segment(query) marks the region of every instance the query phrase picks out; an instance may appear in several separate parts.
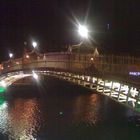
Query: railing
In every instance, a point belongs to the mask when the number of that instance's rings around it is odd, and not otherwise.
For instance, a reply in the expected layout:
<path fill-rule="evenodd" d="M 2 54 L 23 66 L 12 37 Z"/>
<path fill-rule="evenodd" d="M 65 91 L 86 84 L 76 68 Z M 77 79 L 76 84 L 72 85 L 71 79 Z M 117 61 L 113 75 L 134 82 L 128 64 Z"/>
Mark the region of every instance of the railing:
<path fill-rule="evenodd" d="M 127 56 L 120 56 L 108 55 L 110 56 L 104 55 L 94 56 L 91 54 L 73 54 L 65 52 L 61 53 L 49 53 L 42 55 L 40 56 L 42 57 L 37 57 L 33 59 L 29 59 L 21 58 L 8 61 L 2 63 L 3 69 L 2 71 L 1 69 L 1 73 L 17 70 L 27 69 L 44 68 L 49 68 L 62 69 L 68 71 L 86 72 L 91 74 L 95 73 L 107 75 L 115 75 L 119 76 L 128 77 L 129 76 L 129 72 L 133 72 L 134 71 L 139 72 L 140 70 L 140 58 L 133 57 Z"/>

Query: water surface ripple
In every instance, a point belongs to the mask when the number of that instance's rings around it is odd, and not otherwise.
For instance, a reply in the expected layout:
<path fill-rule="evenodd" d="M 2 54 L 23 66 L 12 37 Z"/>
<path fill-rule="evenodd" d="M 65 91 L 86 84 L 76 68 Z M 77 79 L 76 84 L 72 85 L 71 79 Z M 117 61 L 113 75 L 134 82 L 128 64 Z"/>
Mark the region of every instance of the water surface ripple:
<path fill-rule="evenodd" d="M 48 77 L 43 81 L 34 85 L 26 85 L 28 86 L 17 85 L 11 86 L 4 97 L 2 95 L 0 98 L 0 140 L 64 140 L 126 140 L 140 140 L 140 116 L 135 112 L 129 108 L 114 101 L 109 98 L 91 91 L 54 78 Z"/>

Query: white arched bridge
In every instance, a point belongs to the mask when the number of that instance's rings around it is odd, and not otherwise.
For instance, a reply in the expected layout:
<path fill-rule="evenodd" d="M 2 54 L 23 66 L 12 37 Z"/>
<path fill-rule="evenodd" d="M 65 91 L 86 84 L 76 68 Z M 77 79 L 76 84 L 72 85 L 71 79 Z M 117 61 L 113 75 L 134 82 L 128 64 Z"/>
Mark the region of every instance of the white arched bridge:
<path fill-rule="evenodd" d="M 16 81 L 25 77 L 32 76 L 36 79 L 38 78 L 38 75 L 49 75 L 57 77 L 74 83 L 96 91 L 110 97 L 115 100 L 119 102 L 123 103 L 133 108 L 138 111 L 140 111 L 140 85 L 139 81 L 140 71 L 140 58 L 133 57 L 127 56 L 102 55 L 88 54 L 84 54 L 65 52 L 53 53 L 39 54 L 35 52 L 26 54 L 21 58 L 17 59 L 11 59 L 2 63 L 0 69 L 0 87 L 6 87 L 10 85 Z"/>

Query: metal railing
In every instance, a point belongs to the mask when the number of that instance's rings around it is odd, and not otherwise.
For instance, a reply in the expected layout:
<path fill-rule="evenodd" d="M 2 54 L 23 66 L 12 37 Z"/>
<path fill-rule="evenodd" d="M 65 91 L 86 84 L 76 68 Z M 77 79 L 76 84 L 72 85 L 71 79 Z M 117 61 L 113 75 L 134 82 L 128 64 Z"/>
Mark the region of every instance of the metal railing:
<path fill-rule="evenodd" d="M 129 77 L 129 73 L 135 71 L 135 72 L 139 72 L 140 70 L 140 58 L 127 56 L 104 55 L 93 56 L 92 54 L 76 54 L 78 53 L 73 54 L 66 52 L 60 52 L 58 53 L 49 53 L 43 54 L 39 57 L 40 58 L 36 57 L 33 59 L 27 59 L 23 58 L 15 59 L 10 61 L 6 61 L 2 63 L 3 68 L 1 71 L 1 73 L 3 73 L 16 70 L 27 69 L 43 68 L 47 68 L 64 69 L 64 70 L 82 72 L 103 74 L 106 75 L 116 75 L 122 77 Z"/>

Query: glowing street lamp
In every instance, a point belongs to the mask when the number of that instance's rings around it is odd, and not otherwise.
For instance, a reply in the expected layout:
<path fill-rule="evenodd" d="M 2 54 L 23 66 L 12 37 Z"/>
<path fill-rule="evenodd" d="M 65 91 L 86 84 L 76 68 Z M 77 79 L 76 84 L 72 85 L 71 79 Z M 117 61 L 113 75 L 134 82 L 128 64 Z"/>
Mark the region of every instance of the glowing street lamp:
<path fill-rule="evenodd" d="M 80 43 L 75 45 L 69 46 L 68 51 L 71 52 L 72 52 L 72 50 L 77 48 L 83 44 L 84 40 L 84 39 L 88 39 L 89 34 L 88 36 L 89 31 L 87 27 L 83 25 L 79 24 L 78 27 L 78 33 L 82 38 Z"/>
<path fill-rule="evenodd" d="M 32 44 L 33 48 L 35 49 L 37 46 L 37 42 L 34 41 Z"/>
<path fill-rule="evenodd" d="M 27 54 L 26 57 L 28 60 L 30 56 Z"/>
<path fill-rule="evenodd" d="M 12 57 L 13 59 L 13 54 L 11 53 L 9 53 L 10 60 Z"/>
<path fill-rule="evenodd" d="M 87 27 L 83 25 L 81 25 L 79 24 L 78 28 L 78 32 L 80 36 L 87 39 L 88 38 L 88 34 L 89 32 Z"/>

